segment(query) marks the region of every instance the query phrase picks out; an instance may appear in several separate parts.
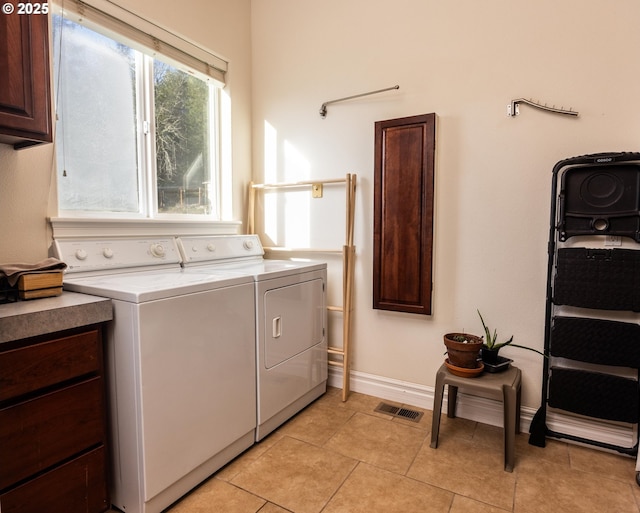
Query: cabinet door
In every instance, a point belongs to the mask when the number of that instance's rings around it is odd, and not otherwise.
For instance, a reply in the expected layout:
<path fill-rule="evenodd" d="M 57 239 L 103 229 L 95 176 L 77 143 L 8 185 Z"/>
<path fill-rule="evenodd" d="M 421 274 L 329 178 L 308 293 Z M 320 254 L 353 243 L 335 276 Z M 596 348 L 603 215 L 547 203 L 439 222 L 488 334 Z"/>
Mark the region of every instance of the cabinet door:
<path fill-rule="evenodd" d="M 373 308 L 429 315 L 432 307 L 432 264 L 435 131 L 435 113 L 377 122 L 375 126 L 374 228 L 373 285 L 374 297 Z"/>
<path fill-rule="evenodd" d="M 48 45 L 48 17 L 42 14 L 20 15 L 15 13 L 10 15 L 0 15 L 0 98 L 0 142 L 13 144 L 17 148 L 43 142 L 52 142 Z"/>
<path fill-rule="evenodd" d="M 101 446 L 45 473 L 5 493 L 0 494 L 0 508 L 3 513 L 38 513 L 49 512 L 80 513 L 95 513 L 102 512 L 108 509 L 109 505 L 106 483 L 106 456 L 105 447 Z"/>

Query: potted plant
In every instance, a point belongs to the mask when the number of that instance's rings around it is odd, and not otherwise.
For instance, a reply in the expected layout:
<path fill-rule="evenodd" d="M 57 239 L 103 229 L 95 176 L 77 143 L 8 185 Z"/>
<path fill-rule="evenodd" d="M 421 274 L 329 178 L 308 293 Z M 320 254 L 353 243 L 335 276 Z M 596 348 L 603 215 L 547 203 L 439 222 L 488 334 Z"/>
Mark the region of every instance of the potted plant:
<path fill-rule="evenodd" d="M 483 338 L 475 335 L 464 333 L 448 333 L 444 335 L 444 343 L 447 349 L 448 359 L 450 364 L 456 367 L 471 369 L 476 369 L 478 366 L 478 360 L 480 357 L 480 350 L 483 345 Z"/>
<path fill-rule="evenodd" d="M 493 365 L 497 365 L 499 358 L 498 353 L 501 348 L 508 345 L 532 351 L 544 356 L 544 353 L 529 347 L 516 344 L 513 343 L 513 334 L 508 340 L 501 342 L 497 342 L 497 330 L 493 330 L 493 335 L 485 323 L 480 311 L 477 310 L 483 326 L 486 338 L 483 343 L 481 353 L 483 362 Z"/>

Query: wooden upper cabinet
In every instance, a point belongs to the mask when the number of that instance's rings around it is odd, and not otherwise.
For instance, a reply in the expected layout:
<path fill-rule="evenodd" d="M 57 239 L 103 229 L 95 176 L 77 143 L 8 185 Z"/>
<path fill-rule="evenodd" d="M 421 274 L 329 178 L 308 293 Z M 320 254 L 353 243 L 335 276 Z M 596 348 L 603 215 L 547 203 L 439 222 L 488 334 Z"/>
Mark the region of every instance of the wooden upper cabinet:
<path fill-rule="evenodd" d="M 428 315 L 432 313 L 432 260 L 433 238 L 435 132 L 436 114 L 422 115 L 376 122 L 375 127 L 374 227 L 373 282 L 373 308 Z"/>
<path fill-rule="evenodd" d="M 44 142 L 52 142 L 52 133 L 48 36 L 48 16 L 42 14 L 20 15 L 16 13 L 8 15 L 0 14 L 0 142 L 14 145 L 16 149 Z"/>

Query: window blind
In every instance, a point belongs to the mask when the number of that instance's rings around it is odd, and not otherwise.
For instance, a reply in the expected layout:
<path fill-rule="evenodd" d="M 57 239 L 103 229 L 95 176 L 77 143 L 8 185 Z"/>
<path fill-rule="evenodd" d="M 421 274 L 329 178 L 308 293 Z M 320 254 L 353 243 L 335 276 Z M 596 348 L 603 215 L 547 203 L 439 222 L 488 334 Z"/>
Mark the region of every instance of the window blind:
<path fill-rule="evenodd" d="M 60 0 L 56 5 L 62 16 L 97 31 L 122 37 L 132 47 L 156 57 L 171 61 L 170 63 L 179 67 L 187 67 L 186 71 L 195 72 L 201 76 L 217 81 L 219 85 L 224 86 L 228 63 L 223 59 L 182 37 L 171 32 L 108 0 Z"/>

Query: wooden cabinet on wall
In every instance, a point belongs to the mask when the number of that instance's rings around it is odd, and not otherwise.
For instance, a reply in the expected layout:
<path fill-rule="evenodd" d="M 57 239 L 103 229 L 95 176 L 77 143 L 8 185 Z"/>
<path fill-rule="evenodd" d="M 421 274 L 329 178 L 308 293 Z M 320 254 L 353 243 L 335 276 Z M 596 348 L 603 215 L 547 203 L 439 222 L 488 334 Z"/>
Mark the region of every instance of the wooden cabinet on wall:
<path fill-rule="evenodd" d="M 0 80 L 0 143 L 12 144 L 17 149 L 52 140 L 52 132 L 48 37 L 48 16 L 43 14 L 20 15 L 15 13 L 0 15 Z"/>
<path fill-rule="evenodd" d="M 375 124 L 374 230 L 373 278 L 374 308 L 429 315 L 432 309 L 432 264 L 434 184 L 435 129 L 436 114 L 422 115 L 377 122 Z"/>
<path fill-rule="evenodd" d="M 41 513 L 47 511 L 63 511 L 67 513 L 96 513 L 106 511 L 109 506 L 107 487 L 106 419 L 101 330 L 97 328 L 85 329 L 33 340 L 0 345 L 0 512 L 5 513 Z"/>

